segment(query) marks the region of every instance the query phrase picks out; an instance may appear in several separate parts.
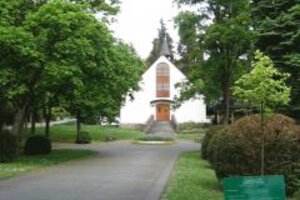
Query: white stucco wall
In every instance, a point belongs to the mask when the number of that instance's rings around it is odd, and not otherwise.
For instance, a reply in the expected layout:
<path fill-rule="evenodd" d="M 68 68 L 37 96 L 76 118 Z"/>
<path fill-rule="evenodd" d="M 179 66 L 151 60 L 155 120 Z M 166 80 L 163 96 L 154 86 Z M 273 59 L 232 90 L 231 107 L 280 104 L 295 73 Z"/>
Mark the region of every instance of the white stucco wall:
<path fill-rule="evenodd" d="M 121 109 L 120 114 L 120 120 L 121 124 L 144 124 L 149 118 L 153 114 L 155 118 L 156 111 L 155 106 L 150 106 L 150 101 L 158 99 L 164 99 L 173 100 L 175 96 L 179 94 L 179 89 L 175 87 L 176 83 L 182 82 L 186 79 L 183 73 L 179 70 L 178 70 L 166 57 L 162 56 L 142 75 L 142 79 L 139 84 L 141 89 L 133 94 L 134 99 L 132 102 L 128 96 L 124 105 Z M 171 115 L 175 114 L 176 118 L 179 123 L 188 122 L 207 122 L 206 115 L 206 106 L 202 98 L 194 99 L 186 102 L 178 109 L 171 111 Z M 170 69 L 170 98 L 156 98 L 156 69 L 157 65 L 162 62 L 167 63 Z"/>

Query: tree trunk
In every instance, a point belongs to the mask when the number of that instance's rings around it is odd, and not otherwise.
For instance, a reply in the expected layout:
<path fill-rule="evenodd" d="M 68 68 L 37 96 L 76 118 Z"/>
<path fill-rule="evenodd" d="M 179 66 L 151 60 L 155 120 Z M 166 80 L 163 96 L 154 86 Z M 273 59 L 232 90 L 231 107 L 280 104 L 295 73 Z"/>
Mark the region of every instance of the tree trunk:
<path fill-rule="evenodd" d="M 36 126 L 37 111 L 35 108 L 33 108 L 31 116 L 31 134 L 34 135 L 35 133 L 35 127 L 36 129 L 35 124 Z"/>
<path fill-rule="evenodd" d="M 24 131 L 24 126 L 25 116 L 26 106 L 24 106 L 20 108 L 17 108 L 17 111 L 15 115 L 12 130 L 12 134 L 16 137 L 17 147 L 17 153 L 21 152 L 21 146 L 20 146 L 22 138 Z"/>
<path fill-rule="evenodd" d="M 226 126 L 227 125 L 229 124 L 230 114 L 230 101 L 229 96 L 230 98 L 230 91 L 229 93 L 230 87 L 229 89 L 229 84 L 228 82 L 224 84 L 223 99 L 224 113 L 224 117 L 223 122 Z"/>
<path fill-rule="evenodd" d="M 50 134 L 50 128 L 51 114 L 52 116 L 51 110 L 51 106 L 49 103 L 45 108 L 44 106 L 45 121 L 46 125 L 45 123 L 45 137 L 49 138 Z"/>
<path fill-rule="evenodd" d="M 260 107 L 261 117 L 261 173 L 262 177 L 264 175 L 265 163 L 265 126 L 264 105 L 265 104 L 261 103 L 261 109 Z"/>
<path fill-rule="evenodd" d="M 81 113 L 79 109 L 76 114 L 76 133 L 77 137 L 76 141 L 79 141 L 79 136 L 81 129 Z"/>
<path fill-rule="evenodd" d="M 26 109 L 24 105 L 23 107 L 19 108 L 17 108 L 17 111 L 15 115 L 12 129 L 12 133 L 13 135 L 18 137 L 19 138 L 21 137 L 24 132 L 24 127 L 25 115 L 25 111 Z"/>

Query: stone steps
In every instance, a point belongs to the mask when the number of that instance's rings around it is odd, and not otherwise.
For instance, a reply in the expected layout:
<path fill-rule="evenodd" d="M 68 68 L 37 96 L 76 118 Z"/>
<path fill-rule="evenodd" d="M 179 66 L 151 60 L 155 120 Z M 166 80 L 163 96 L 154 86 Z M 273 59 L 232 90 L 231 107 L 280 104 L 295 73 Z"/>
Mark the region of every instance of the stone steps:
<path fill-rule="evenodd" d="M 168 135 L 174 135 L 175 133 L 174 129 L 171 123 L 172 122 L 166 121 L 155 121 L 148 132 L 148 134 L 153 134 L 166 135 L 170 136 Z"/>

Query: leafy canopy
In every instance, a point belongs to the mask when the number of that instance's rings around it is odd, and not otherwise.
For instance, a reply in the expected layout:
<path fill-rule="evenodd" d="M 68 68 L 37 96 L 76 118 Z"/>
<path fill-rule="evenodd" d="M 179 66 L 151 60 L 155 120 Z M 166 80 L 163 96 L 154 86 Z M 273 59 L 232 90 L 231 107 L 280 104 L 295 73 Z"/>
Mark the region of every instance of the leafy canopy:
<path fill-rule="evenodd" d="M 265 109 L 261 111 L 268 111 L 278 105 L 287 105 L 290 100 L 290 96 L 291 88 L 285 84 L 286 79 L 290 76 L 288 73 L 282 73 L 277 70 L 274 66 L 273 62 L 270 58 L 259 51 L 255 51 L 255 59 L 258 59 L 253 65 L 253 69 L 250 73 L 243 76 L 237 81 L 236 80 L 235 85 L 233 88 L 233 94 L 243 100 L 249 101 L 252 105 L 256 107 L 260 107 Z"/>

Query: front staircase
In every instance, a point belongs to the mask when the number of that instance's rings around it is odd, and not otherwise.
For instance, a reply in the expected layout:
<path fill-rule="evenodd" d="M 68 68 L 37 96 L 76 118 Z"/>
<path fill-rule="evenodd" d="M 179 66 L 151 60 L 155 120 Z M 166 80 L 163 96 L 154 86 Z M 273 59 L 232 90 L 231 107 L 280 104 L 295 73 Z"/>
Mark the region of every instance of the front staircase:
<path fill-rule="evenodd" d="M 152 125 L 147 132 L 147 134 L 156 134 L 160 135 L 171 136 L 169 135 L 173 136 L 175 135 L 175 131 L 173 127 L 171 122 L 167 121 L 154 121 L 152 124 Z"/>

